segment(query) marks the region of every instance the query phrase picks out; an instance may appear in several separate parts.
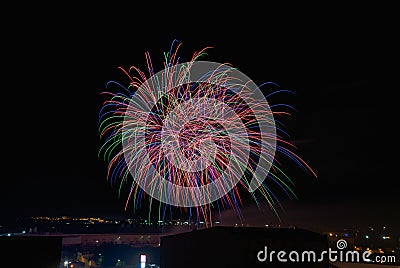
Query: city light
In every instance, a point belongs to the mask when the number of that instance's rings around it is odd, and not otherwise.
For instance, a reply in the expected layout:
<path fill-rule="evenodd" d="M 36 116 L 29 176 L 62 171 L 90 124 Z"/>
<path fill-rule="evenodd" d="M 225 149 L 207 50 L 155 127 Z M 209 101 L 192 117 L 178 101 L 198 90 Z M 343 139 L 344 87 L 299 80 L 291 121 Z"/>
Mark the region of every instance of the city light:
<path fill-rule="evenodd" d="M 140 266 L 141 268 L 145 268 L 146 266 L 146 259 L 147 259 L 145 254 L 141 254 L 140 257 Z"/>

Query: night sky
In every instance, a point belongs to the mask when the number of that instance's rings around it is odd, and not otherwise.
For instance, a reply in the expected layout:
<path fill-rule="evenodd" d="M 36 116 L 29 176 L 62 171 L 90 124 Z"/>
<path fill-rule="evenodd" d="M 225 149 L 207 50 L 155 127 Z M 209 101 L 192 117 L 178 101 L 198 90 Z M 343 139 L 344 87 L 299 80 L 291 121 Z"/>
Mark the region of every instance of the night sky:
<path fill-rule="evenodd" d="M 108 80 L 119 80 L 123 75 L 117 70 L 118 66 L 126 68 L 132 65 L 144 69 L 146 63 L 144 53 L 149 50 L 156 71 L 162 69 L 163 52 L 168 51 L 172 40 L 177 39 L 183 43 L 180 54 L 185 60 L 189 60 L 194 52 L 211 45 L 205 60 L 231 63 L 259 84 L 268 81 L 276 82 L 284 89 L 293 90 L 296 94 L 282 97 L 283 102 L 295 106 L 297 110 L 285 122 L 300 155 L 319 174 L 317 179 L 300 169 L 288 167 L 289 174 L 296 183 L 297 200 L 281 199 L 285 210 L 281 212 L 283 224 L 292 223 L 314 229 L 341 228 L 382 224 L 400 226 L 397 177 L 389 172 L 391 157 L 390 133 L 394 123 L 390 118 L 392 112 L 390 88 L 373 84 L 374 72 L 381 70 L 372 59 L 383 49 L 375 44 L 369 28 L 362 17 L 353 18 L 352 14 L 321 14 L 306 18 L 300 16 L 293 18 L 283 12 L 282 16 L 269 17 L 267 13 L 241 16 L 238 11 L 227 18 L 195 20 L 189 30 L 183 30 L 187 15 L 169 20 L 165 18 L 157 23 L 156 17 L 139 17 L 139 9 L 130 16 L 109 13 L 95 14 L 90 9 L 65 13 L 61 9 L 50 13 L 20 14 L 14 19 L 21 22 L 6 30 L 2 80 L 3 169 L 0 191 L 1 201 L 0 219 L 41 215 L 89 215 L 100 216 L 123 215 L 124 200 L 118 199 L 117 191 L 106 182 L 106 165 L 97 155 L 100 144 L 97 121 L 101 102 L 99 95 Z M 277 221 L 268 209 L 260 211 L 249 205 L 243 209 L 247 222 L 258 224 Z M 226 210 L 226 221 L 232 218 Z"/>

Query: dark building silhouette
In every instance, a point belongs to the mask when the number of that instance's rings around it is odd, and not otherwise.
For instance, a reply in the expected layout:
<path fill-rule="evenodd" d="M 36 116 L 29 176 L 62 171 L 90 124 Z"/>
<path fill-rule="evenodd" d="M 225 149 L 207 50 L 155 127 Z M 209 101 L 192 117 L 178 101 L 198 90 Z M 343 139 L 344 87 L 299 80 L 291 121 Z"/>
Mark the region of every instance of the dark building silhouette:
<path fill-rule="evenodd" d="M 217 268 L 224 267 L 228 268 L 239 267 L 305 267 L 309 268 L 324 267 L 329 267 L 329 260 L 327 256 L 321 258 L 321 251 L 328 251 L 328 243 L 326 235 L 320 234 L 303 229 L 285 228 L 229 227 L 223 227 L 221 226 L 172 235 L 161 237 L 160 263 L 162 268 L 181 268 L 185 267 L 198 268 L 213 267 Z M 316 261 L 309 261 L 301 262 L 289 261 L 288 254 L 293 251 L 297 251 L 300 255 L 298 259 L 302 260 L 301 251 L 312 251 L 316 253 Z M 280 262 L 277 258 L 278 251 L 285 251 L 288 262 Z M 267 247 L 267 259 L 261 262 L 257 257 L 258 253 L 261 260 L 265 257 L 265 247 Z M 276 251 L 272 255 L 272 260 L 269 258 L 272 251 Z M 296 255 L 292 253 L 292 259 L 296 259 Z M 308 255 L 305 255 L 305 260 L 308 260 Z M 318 259 L 322 259 L 319 263 Z"/>
<path fill-rule="evenodd" d="M 2 236 L 0 239 L 0 257 L 3 264 L 7 263 L 7 267 L 22 267 L 45 268 L 54 268 L 59 267 L 61 258 L 62 242 L 62 238 L 57 236 Z"/>

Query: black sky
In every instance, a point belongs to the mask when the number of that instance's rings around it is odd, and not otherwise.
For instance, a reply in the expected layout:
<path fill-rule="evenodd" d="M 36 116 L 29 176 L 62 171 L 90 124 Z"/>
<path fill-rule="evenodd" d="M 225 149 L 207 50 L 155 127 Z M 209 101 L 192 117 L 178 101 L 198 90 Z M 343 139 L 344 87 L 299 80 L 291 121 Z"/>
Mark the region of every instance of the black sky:
<path fill-rule="evenodd" d="M 367 224 L 399 224 L 396 177 L 389 173 L 391 158 L 388 134 L 393 124 L 389 118 L 391 108 L 387 105 L 391 100 L 388 88 L 376 87 L 373 73 L 380 70 L 373 60 L 379 49 L 372 40 L 370 29 L 365 19 L 354 14 L 323 13 L 319 15 L 291 17 L 283 12 L 281 16 L 268 17 L 268 13 L 235 12 L 228 19 L 189 19 L 191 23 L 186 31 L 183 26 L 188 19 L 157 20 L 156 16 L 121 16 L 109 13 L 96 14 L 92 10 L 64 12 L 60 9 L 55 12 L 17 15 L 15 20 L 20 22 L 5 30 L 5 40 L 2 94 L 3 104 L 3 171 L 1 183 L 1 218 L 37 215 L 123 215 L 123 200 L 118 199 L 116 191 L 106 181 L 106 165 L 96 156 L 100 145 L 97 119 L 101 103 L 99 95 L 108 80 L 118 80 L 121 76 L 117 68 L 134 65 L 145 68 L 145 51 L 150 51 L 155 69 L 162 70 L 163 51 L 168 51 L 173 38 L 182 41 L 181 55 L 188 60 L 195 51 L 212 45 L 206 60 L 231 63 L 258 83 L 273 81 L 297 93 L 284 100 L 298 109 L 286 123 L 300 154 L 318 173 L 317 181 L 301 170 L 294 169 L 291 175 L 295 180 L 299 200 L 284 202 L 286 210 L 282 219 L 308 226 Z"/>

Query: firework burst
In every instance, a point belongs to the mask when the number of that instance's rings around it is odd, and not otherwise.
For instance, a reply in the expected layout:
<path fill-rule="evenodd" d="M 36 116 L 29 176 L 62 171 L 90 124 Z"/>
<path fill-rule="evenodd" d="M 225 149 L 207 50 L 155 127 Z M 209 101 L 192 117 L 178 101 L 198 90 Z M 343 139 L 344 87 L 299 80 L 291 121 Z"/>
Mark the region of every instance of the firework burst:
<path fill-rule="evenodd" d="M 315 175 L 311 168 L 293 151 L 295 147 L 285 139 L 285 132 L 278 127 L 277 116 L 289 114 L 284 111 L 272 110 L 260 88 L 249 78 L 230 65 L 198 60 L 204 55 L 207 48 L 195 53 L 190 61 L 181 64 L 177 53 L 181 44 L 174 40 L 170 52 L 165 54 L 164 69 L 155 74 L 149 52 L 145 53 L 148 67 L 147 74 L 134 66 L 127 70 L 119 68 L 130 81 L 126 86 L 116 81 L 107 82 L 107 89 L 117 85 L 116 92 L 107 91 L 102 93 L 106 98 L 99 114 L 99 129 L 103 145 L 98 152 L 108 164 L 107 180 L 119 185 L 119 190 L 129 188 L 125 210 L 132 201 L 135 210 L 144 198 L 150 199 L 150 212 L 153 198 L 159 201 L 160 218 L 164 218 L 166 206 L 178 207 L 185 211 L 195 210 L 198 218 L 202 219 L 208 224 L 212 223 L 211 212 L 214 206 L 219 209 L 232 208 L 239 214 L 242 203 L 241 189 L 249 193 L 258 204 L 257 192 L 267 201 L 271 209 L 278 215 L 277 208 L 280 204 L 278 199 L 271 189 L 271 183 L 278 185 L 289 197 L 295 197 L 293 182 L 285 173 L 276 158 L 276 153 L 286 156 L 300 166 Z M 273 94 L 289 91 L 278 90 L 268 94 L 267 98 Z"/>

